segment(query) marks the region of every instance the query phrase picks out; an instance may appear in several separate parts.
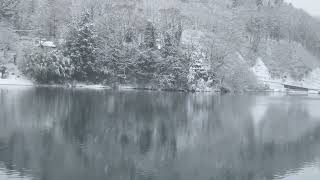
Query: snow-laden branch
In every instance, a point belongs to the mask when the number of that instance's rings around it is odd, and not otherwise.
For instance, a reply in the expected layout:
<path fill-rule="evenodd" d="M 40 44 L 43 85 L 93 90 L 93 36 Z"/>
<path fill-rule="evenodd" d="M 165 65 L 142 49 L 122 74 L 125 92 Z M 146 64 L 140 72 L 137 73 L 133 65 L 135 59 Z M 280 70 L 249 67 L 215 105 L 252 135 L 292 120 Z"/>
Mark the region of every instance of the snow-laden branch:
<path fill-rule="evenodd" d="M 10 16 L 20 1 L 21 0 L 0 0 L 0 18 L 3 17 L 5 17 Z"/>

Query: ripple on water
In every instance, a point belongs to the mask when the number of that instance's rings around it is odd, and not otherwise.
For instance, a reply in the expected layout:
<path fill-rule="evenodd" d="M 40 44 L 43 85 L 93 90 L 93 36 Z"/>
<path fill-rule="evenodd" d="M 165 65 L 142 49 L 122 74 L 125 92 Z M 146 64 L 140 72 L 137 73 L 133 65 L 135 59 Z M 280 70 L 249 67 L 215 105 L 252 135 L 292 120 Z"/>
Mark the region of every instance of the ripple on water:
<path fill-rule="evenodd" d="M 26 170 L 21 170 L 24 172 L 18 172 L 14 170 L 9 170 L 5 168 L 3 164 L 0 164 L 0 180 L 34 180 L 36 179 L 28 175 L 28 171 Z"/>
<path fill-rule="evenodd" d="M 276 175 L 274 176 L 274 180 L 318 180 L 320 177 L 320 159 L 317 159 L 316 161 L 309 163 L 305 163 L 303 167 L 301 168 L 300 168 L 289 170 L 284 174 L 282 175 Z"/>

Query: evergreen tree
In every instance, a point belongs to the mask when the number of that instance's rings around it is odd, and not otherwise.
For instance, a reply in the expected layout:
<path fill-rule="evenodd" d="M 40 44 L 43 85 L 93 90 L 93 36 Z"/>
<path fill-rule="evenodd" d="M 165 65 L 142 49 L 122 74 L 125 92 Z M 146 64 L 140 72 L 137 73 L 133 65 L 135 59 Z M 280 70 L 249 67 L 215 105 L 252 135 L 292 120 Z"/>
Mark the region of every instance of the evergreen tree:
<path fill-rule="evenodd" d="M 77 26 L 71 30 L 68 38 L 67 38 L 65 54 L 70 57 L 75 67 L 74 73 L 74 77 L 76 80 L 83 81 L 87 80 L 94 81 L 96 80 L 96 73 L 97 45 L 97 38 L 90 14 L 87 12 L 83 14 L 81 19 Z"/>
<path fill-rule="evenodd" d="M 167 31 L 163 33 L 164 38 L 163 39 L 164 44 L 162 48 L 161 49 L 162 57 L 167 58 L 165 57 L 172 56 L 176 56 L 178 51 L 181 40 L 182 34 L 182 25 L 180 24 L 176 27 L 172 27 L 172 28 L 167 30 Z"/>
<path fill-rule="evenodd" d="M 160 58 L 158 52 L 159 51 L 154 51 L 150 49 L 144 51 L 137 56 L 136 62 L 133 68 L 135 72 L 135 77 L 138 83 L 142 85 L 147 85 L 151 83 L 155 78 L 156 72 L 159 67 L 159 62 Z"/>
<path fill-rule="evenodd" d="M 173 48 L 173 44 L 172 40 L 173 41 L 171 36 L 167 31 L 164 35 L 164 45 L 161 49 L 161 53 L 162 57 L 166 58 L 167 57 L 173 55 L 173 51 L 172 53 Z"/>
<path fill-rule="evenodd" d="M 1 75 L 0 78 L 3 79 L 4 79 L 7 73 L 7 67 L 4 65 L 0 65 L 0 71 Z"/>
<path fill-rule="evenodd" d="M 167 58 L 165 57 L 171 56 L 175 56 L 177 53 L 178 47 L 178 43 L 179 43 L 177 39 L 175 38 L 173 33 L 166 32 L 165 34 L 164 32 L 164 44 L 162 48 L 161 49 L 161 53 L 162 57 Z"/>

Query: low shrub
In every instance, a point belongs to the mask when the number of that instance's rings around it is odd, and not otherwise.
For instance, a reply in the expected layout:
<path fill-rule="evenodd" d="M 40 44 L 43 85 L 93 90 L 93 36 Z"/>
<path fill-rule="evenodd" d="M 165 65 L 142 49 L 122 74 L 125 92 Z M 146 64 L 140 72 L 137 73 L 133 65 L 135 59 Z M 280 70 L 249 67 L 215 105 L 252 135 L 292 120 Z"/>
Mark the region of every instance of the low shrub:
<path fill-rule="evenodd" d="M 70 59 L 65 57 L 62 53 L 56 50 L 49 52 L 35 51 L 30 54 L 26 55 L 26 64 L 23 70 L 25 74 L 35 79 L 37 82 L 42 83 L 63 83 L 69 80 L 71 80 L 71 77 L 73 73 L 74 68 L 72 64 Z"/>

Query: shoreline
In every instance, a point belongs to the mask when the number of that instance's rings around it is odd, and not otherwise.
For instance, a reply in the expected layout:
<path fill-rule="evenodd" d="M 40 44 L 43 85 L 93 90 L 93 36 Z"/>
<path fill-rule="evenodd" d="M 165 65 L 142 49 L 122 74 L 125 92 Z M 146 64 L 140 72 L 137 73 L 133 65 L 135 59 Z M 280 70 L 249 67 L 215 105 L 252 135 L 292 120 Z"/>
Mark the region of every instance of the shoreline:
<path fill-rule="evenodd" d="M 196 91 L 177 89 L 161 89 L 140 87 L 122 86 L 118 86 L 120 87 L 113 88 L 109 86 L 96 84 L 95 85 L 81 84 L 71 86 L 69 85 L 63 85 L 55 84 L 51 85 L 47 84 L 14 84 L 10 83 L 6 84 L 0 82 L 0 89 L 3 87 L 22 87 L 35 88 L 39 87 L 48 88 L 62 88 L 78 90 L 109 90 L 130 91 L 146 91 L 157 92 L 155 91 L 162 92 L 167 92 L 188 93 L 214 93 L 223 95 L 224 94 L 238 94 L 237 92 L 223 93 L 221 91 L 212 89 L 212 91 Z M 317 92 L 304 92 L 302 93 L 298 91 L 296 92 L 269 90 L 246 90 L 242 92 L 245 93 L 273 93 L 291 95 L 320 95 L 320 92 L 316 93 Z"/>
<path fill-rule="evenodd" d="M 84 89 L 91 90 L 109 90 L 132 91 L 137 90 L 142 91 L 153 91 L 174 92 L 197 93 L 216 93 L 225 94 L 232 93 L 230 94 L 236 93 L 238 92 L 233 92 L 223 93 L 221 90 L 217 89 L 208 89 L 200 91 L 200 90 L 175 89 L 165 88 L 142 87 L 140 87 L 129 85 L 119 85 L 115 87 L 107 86 L 109 85 L 95 84 L 90 84 L 80 83 L 72 84 L 68 83 L 64 84 L 39 84 L 27 79 L 0 79 L 0 88 L 3 87 L 44 87 L 75 89 L 82 90 L 80 89 L 86 90 Z M 263 90 L 255 90 L 247 89 L 249 90 L 245 90 L 242 92 L 253 93 L 269 93 L 294 94 L 302 94 L 300 95 L 307 94 L 320 95 L 320 92 L 315 91 L 303 92 L 298 91 L 276 90 L 269 89 Z"/>
<path fill-rule="evenodd" d="M 100 90 L 117 90 L 126 91 L 126 90 L 130 91 L 134 90 L 147 91 L 154 91 L 175 92 L 191 92 L 196 93 L 200 92 L 211 93 L 219 93 L 221 92 L 216 89 L 212 89 L 211 91 L 207 90 L 201 91 L 196 91 L 181 89 L 160 88 L 144 87 L 139 87 L 127 85 L 120 85 L 115 87 L 107 86 L 109 85 L 93 84 L 87 84 L 81 83 L 73 85 L 69 84 L 39 84 L 29 81 L 29 83 L 22 83 L 18 82 L 14 83 L 10 82 L 1 82 L 1 78 L 0 80 L 0 88 L 3 87 L 31 87 L 29 88 L 36 87 L 60 88 L 75 89 L 79 89 Z"/>

